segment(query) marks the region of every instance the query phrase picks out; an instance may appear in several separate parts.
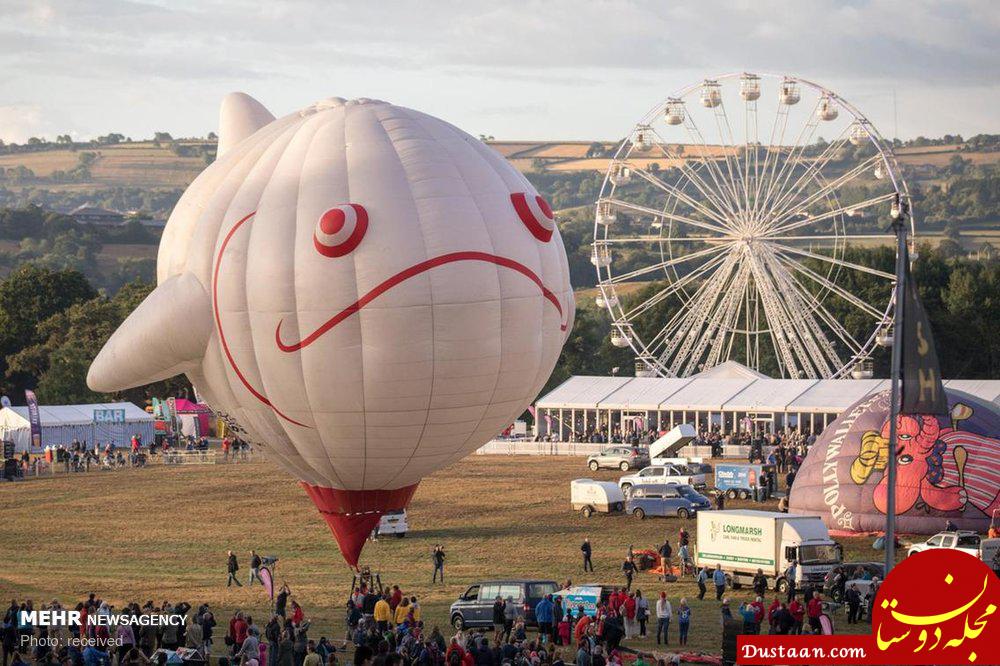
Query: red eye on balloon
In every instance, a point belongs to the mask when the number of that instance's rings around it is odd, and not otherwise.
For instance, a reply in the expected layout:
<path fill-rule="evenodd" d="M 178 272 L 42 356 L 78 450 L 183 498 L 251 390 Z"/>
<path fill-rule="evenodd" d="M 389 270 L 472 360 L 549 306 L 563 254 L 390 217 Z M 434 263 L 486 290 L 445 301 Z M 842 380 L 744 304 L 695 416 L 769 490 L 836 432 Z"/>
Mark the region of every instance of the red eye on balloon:
<path fill-rule="evenodd" d="M 314 232 L 314 245 L 317 251 L 326 257 L 341 257 L 353 251 L 361 242 L 368 228 L 368 215 L 366 210 L 362 205 L 350 203 L 333 207 L 327 211 L 320 217 Z"/>
<path fill-rule="evenodd" d="M 524 193 L 511 193 L 511 199 L 512 203 L 520 219 L 535 238 L 543 242 L 548 242 L 551 238 L 555 229 L 554 216 L 549 205 L 541 196 Z"/>

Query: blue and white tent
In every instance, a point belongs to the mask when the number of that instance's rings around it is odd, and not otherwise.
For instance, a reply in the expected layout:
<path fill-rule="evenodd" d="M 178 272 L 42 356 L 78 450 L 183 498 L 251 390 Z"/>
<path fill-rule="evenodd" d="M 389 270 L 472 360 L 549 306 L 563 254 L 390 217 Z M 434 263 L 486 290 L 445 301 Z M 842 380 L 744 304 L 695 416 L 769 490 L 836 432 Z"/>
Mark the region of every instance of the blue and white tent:
<path fill-rule="evenodd" d="M 154 418 L 138 406 L 129 402 L 70 405 L 39 405 L 42 434 L 42 447 L 48 446 L 69 445 L 73 440 L 86 441 L 91 448 L 96 440 L 103 446 L 112 440 L 116 447 L 128 444 L 133 434 L 141 434 L 144 443 L 152 442 L 154 435 Z M 13 441 L 18 452 L 30 450 L 31 432 L 27 406 L 13 406 L 0 409 L 0 435 L 4 440 Z M 124 410 L 124 422 L 95 422 L 96 410 Z"/>

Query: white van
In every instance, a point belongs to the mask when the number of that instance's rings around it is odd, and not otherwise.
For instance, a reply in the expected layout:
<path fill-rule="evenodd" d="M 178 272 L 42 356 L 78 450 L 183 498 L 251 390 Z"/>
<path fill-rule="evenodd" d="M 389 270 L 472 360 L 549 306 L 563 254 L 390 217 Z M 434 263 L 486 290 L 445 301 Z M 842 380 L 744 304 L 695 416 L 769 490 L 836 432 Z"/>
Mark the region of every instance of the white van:
<path fill-rule="evenodd" d="M 573 510 L 581 511 L 584 516 L 589 518 L 594 512 L 610 513 L 624 512 L 625 502 L 624 494 L 616 483 L 605 481 L 597 481 L 590 479 L 576 479 L 571 482 L 571 502 Z"/>
<path fill-rule="evenodd" d="M 399 538 L 405 537 L 408 530 L 408 523 L 405 509 L 397 511 L 393 511 L 383 514 L 377 527 L 373 530 L 372 537 L 384 536 L 392 534 Z"/>

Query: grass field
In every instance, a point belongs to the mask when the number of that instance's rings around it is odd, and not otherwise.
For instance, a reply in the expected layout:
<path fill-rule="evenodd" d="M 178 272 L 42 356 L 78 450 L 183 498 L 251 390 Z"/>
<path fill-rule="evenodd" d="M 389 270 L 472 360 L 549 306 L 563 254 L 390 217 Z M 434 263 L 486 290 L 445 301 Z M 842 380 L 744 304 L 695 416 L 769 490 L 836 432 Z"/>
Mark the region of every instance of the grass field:
<path fill-rule="evenodd" d="M 226 620 L 237 607 L 263 617 L 269 605 L 260 587 L 225 588 L 226 549 L 236 550 L 244 566 L 249 549 L 280 556 L 276 579 L 287 581 L 314 624 L 313 637 L 343 635 L 343 606 L 352 579 L 324 523 L 302 490 L 269 462 L 166 469 L 158 465 L 144 469 L 59 476 L 0 485 L 0 596 L 75 603 L 92 591 L 117 604 L 133 600 L 209 602 Z M 420 599 L 426 624 L 447 627 L 449 605 L 469 584 L 484 578 L 532 576 L 561 581 L 621 583 L 620 562 L 630 543 L 637 549 L 659 545 L 666 536 L 676 545 L 678 519 L 637 519 L 625 516 L 584 518 L 570 511 L 567 486 L 571 479 L 591 475 L 579 458 L 472 456 L 424 480 L 409 509 L 410 534 L 404 539 L 389 537 L 367 545 L 361 561 L 381 573 L 383 582 L 400 586 Z M 684 595 L 694 607 L 690 648 L 716 653 L 720 650 L 719 610 L 714 598 L 698 603 L 693 580 L 663 585 L 647 574 L 639 574 L 636 586 L 651 598 L 665 588 L 674 605 Z M 430 552 L 436 542 L 445 545 L 447 585 L 430 586 Z M 878 559 L 867 538 L 841 540 L 850 560 Z M 595 574 L 582 575 L 578 545 L 586 535 L 594 542 Z M 737 602 L 751 597 L 746 589 L 729 594 Z M 655 641 L 630 641 L 634 647 L 655 647 Z M 849 629 L 842 614 L 837 615 L 838 632 Z M 617 478 L 616 473 L 600 472 L 601 477 Z M 694 521 L 685 524 L 694 538 Z"/>

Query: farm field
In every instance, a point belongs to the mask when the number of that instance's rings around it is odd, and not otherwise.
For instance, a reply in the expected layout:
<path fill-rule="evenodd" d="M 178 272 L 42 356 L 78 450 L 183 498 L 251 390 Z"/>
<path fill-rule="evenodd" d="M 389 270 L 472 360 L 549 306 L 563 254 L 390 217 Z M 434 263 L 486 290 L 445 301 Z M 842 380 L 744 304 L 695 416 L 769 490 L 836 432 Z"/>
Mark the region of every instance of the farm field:
<path fill-rule="evenodd" d="M 288 583 L 314 624 L 309 636 L 343 636 L 343 609 L 352 577 L 323 521 L 297 483 L 266 461 L 241 464 L 181 467 L 153 465 L 144 469 L 57 476 L 0 485 L 0 562 L 0 597 L 73 603 L 93 592 L 117 605 L 133 600 L 209 602 L 224 623 L 237 608 L 263 619 L 269 606 L 261 587 L 226 588 L 226 550 L 237 551 L 245 576 L 248 550 L 280 556 L 275 578 Z M 449 604 L 473 582 L 490 577 L 541 577 L 558 581 L 621 583 L 620 564 L 630 543 L 637 549 L 658 546 L 666 536 L 676 546 L 678 519 L 638 519 L 624 516 L 584 518 L 569 509 L 568 488 L 570 479 L 591 475 L 580 458 L 472 456 L 424 480 L 409 509 L 410 533 L 403 539 L 388 537 L 367 545 L 361 561 L 380 573 L 383 583 L 397 584 L 420 600 L 426 625 L 447 628 Z M 684 595 L 693 607 L 690 648 L 713 653 L 720 651 L 719 605 L 711 594 L 699 603 L 693 579 L 664 585 L 648 574 L 639 574 L 635 585 L 651 598 L 664 588 L 674 604 Z M 439 542 L 447 549 L 447 584 L 431 586 L 431 550 Z M 849 561 L 879 559 L 868 538 L 842 539 Z M 578 544 L 588 535 L 594 545 L 595 573 L 582 576 Z M 847 626 L 842 612 L 834 616 L 839 631 L 869 629 L 867 625 Z M 729 593 L 735 607 L 751 593 L 745 589 Z M 629 641 L 631 646 L 655 648 L 655 640 Z M 684 522 L 694 539 L 695 522 Z M 600 478 L 616 479 L 612 472 L 599 472 Z"/>

